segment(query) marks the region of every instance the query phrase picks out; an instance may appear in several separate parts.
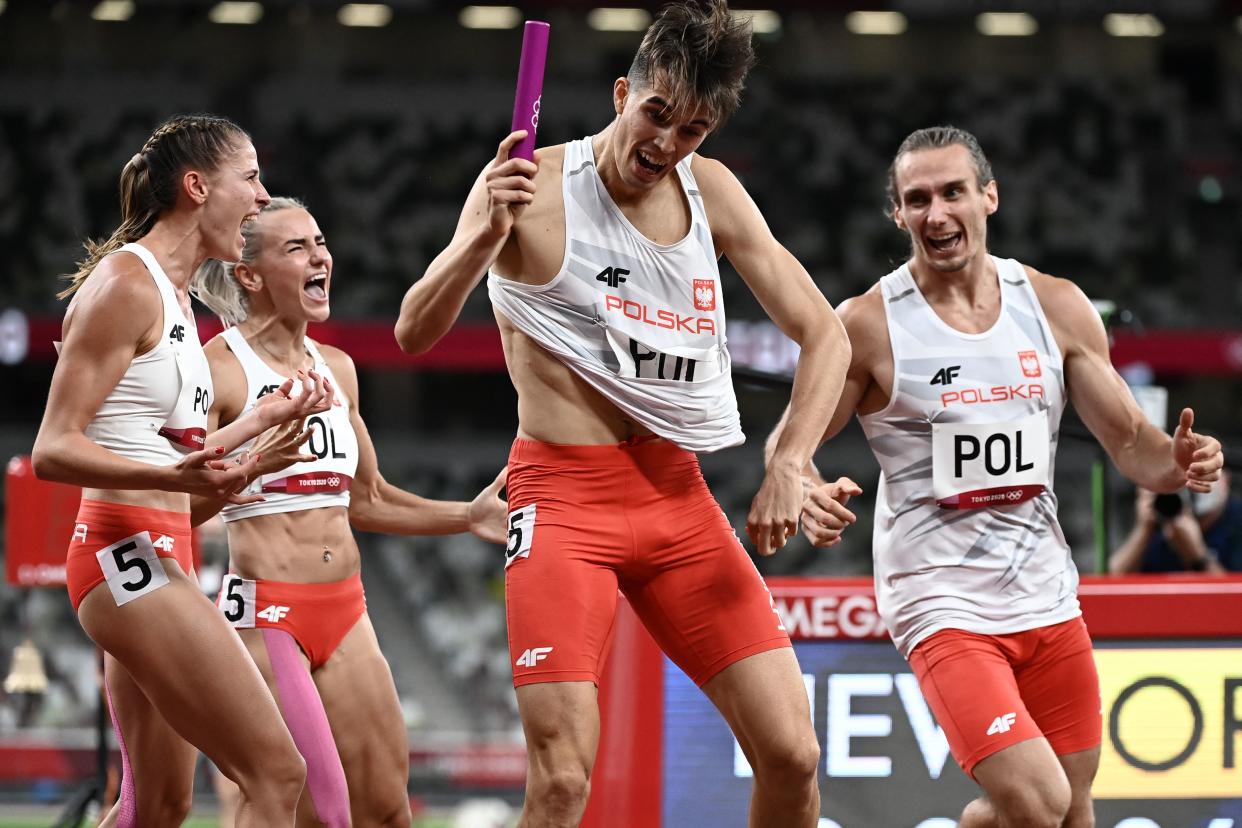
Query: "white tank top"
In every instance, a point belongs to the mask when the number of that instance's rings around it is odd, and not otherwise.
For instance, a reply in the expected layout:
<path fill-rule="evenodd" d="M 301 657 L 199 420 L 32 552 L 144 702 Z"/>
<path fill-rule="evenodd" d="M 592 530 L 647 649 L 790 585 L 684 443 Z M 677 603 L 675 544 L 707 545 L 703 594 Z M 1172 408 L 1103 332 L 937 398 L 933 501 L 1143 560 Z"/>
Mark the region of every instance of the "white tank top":
<path fill-rule="evenodd" d="M 880 281 L 894 363 L 892 398 L 884 410 L 858 417 L 882 470 L 876 501 L 873 549 L 877 606 L 897 647 L 908 657 L 918 643 L 937 630 L 953 628 L 984 634 L 1006 634 L 1059 623 L 1080 614 L 1076 593 L 1078 574 L 1057 519 L 1057 501 L 1051 487 L 1058 432 L 1065 401 L 1062 357 L 1024 267 L 1016 261 L 993 258 L 1000 280 L 1001 310 L 997 322 L 986 333 L 966 334 L 949 327 L 929 306 L 905 264 Z"/>
<path fill-rule="evenodd" d="M 204 448 L 212 388 L 210 369 L 199 339 L 193 318 L 186 319 L 171 282 L 152 253 L 137 243 L 128 243 L 119 249 L 139 256 L 154 281 L 162 299 L 162 330 L 158 344 L 145 354 L 135 357 L 118 383 L 109 394 L 83 433 L 95 443 L 123 457 L 155 465 L 171 465 L 179 462 L 183 454 Z"/>
<path fill-rule="evenodd" d="M 350 485 L 356 472 L 359 455 L 357 437 L 353 429 L 347 400 L 338 393 L 330 410 L 306 419 L 312 434 L 302 450 L 317 456 L 316 461 L 295 464 L 277 472 L 257 478 L 244 493 L 263 495 L 265 501 L 244 505 L 226 504 L 221 511 L 221 518 L 226 522 L 264 515 L 337 506 L 348 508 L 350 500 Z M 260 358 L 236 327 L 229 327 L 221 334 L 240 363 L 247 378 L 246 404 L 241 414 L 251 411 L 261 397 L 279 388 L 288 378 L 279 374 Z M 335 388 L 341 388 L 314 342 L 306 337 L 305 346 L 315 363 L 315 370 L 328 378 Z M 235 457 L 252 446 L 253 440 L 237 449 L 231 456 Z M 296 382 L 293 391 L 295 396 L 302 392 Z"/>
<path fill-rule="evenodd" d="M 689 234 L 671 245 L 656 244 L 639 232 L 617 208 L 596 171 L 590 137 L 565 144 L 563 183 L 566 247 L 562 270 L 546 285 L 529 286 L 489 273 L 488 286 L 492 304 L 520 330 L 565 363 L 626 414 L 656 433 L 693 452 L 709 452 L 740 444 L 744 439 L 731 378 L 717 260 L 703 202 L 691 170 L 691 155 L 675 167 L 692 217 Z"/>

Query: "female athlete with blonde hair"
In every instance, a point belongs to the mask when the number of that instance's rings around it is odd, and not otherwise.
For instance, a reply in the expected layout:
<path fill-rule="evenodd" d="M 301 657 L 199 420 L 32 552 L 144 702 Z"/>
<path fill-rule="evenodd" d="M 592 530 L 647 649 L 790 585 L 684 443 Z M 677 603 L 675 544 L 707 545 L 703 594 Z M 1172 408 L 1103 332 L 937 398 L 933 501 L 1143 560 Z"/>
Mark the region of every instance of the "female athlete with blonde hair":
<path fill-rule="evenodd" d="M 123 762 L 123 788 L 105 826 L 179 826 L 189 810 L 197 746 L 241 788 L 238 826 L 290 825 L 304 780 L 304 765 L 261 677 L 218 612 L 198 590 L 191 562 L 190 495 L 242 500 L 235 494 L 254 470 L 254 457 L 227 464 L 223 456 L 274 425 L 328 408 L 332 397 L 328 380 L 311 373 L 301 374 L 301 395 L 291 396 L 293 381 L 281 377 L 270 402 L 223 430 L 208 433 L 207 418 L 213 385 L 191 312 L 188 288 L 193 272 L 209 257 L 236 259 L 241 255 L 242 229 L 271 200 L 259 180 L 258 158 L 247 134 L 227 119 L 206 115 L 177 117 L 162 125 L 126 164 L 120 178 L 123 223 L 105 244 L 87 243 L 88 255 L 61 296 L 72 296 L 62 328 L 63 342 L 32 459 L 39 477 L 81 485 L 83 497 L 67 559 L 69 596 L 85 631 L 106 652 L 105 679 Z"/>
<path fill-rule="evenodd" d="M 307 324 L 328 319 L 333 260 L 315 219 L 296 199 L 276 198 L 244 229 L 245 247 L 237 265 L 208 261 L 196 277 L 194 292 L 230 326 L 205 347 L 217 385 L 210 421 L 226 426 L 245 417 L 283 373 L 312 369 L 333 380 L 341 392 L 330 411 L 307 419 L 301 461 L 277 473 L 261 475 L 252 489 L 263 502 L 224 504 L 222 514 L 228 528 L 231 568 L 219 598 L 220 608 L 235 627 L 268 682 L 307 765 L 307 784 L 298 821 L 336 827 L 408 825 L 408 745 L 397 691 L 366 610 L 359 551 L 350 529 L 411 535 L 472 532 L 495 544 L 504 542 L 506 504 L 496 496 L 504 481 L 503 473 L 470 503 L 427 500 L 387 483 L 379 472 L 376 454 L 359 413 L 357 371 L 346 353 L 308 338 Z M 205 502 L 195 506 L 196 522 L 220 506 Z"/>

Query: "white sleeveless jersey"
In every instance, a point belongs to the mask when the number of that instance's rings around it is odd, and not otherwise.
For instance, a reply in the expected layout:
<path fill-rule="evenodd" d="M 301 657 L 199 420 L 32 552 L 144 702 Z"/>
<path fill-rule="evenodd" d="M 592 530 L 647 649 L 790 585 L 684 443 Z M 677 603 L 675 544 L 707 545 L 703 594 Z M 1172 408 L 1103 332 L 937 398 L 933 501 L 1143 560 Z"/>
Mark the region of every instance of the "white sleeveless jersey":
<path fill-rule="evenodd" d="M 308 417 L 307 425 L 313 432 L 302 450 L 317 457 L 314 462 L 298 463 L 255 480 L 244 493 L 262 495 L 265 501 L 244 505 L 226 504 L 221 511 L 222 519 L 227 522 L 264 515 L 337 506 L 348 508 L 350 500 L 350 485 L 356 472 L 359 455 L 357 437 L 352 426 L 348 401 L 339 392 L 340 386 L 314 342 L 306 337 L 304 346 L 315 362 L 315 370 L 328 378 L 338 392 L 330 411 Z M 254 408 L 260 398 L 280 387 L 287 379 L 268 366 L 255 352 L 236 327 L 229 327 L 221 333 L 242 366 L 247 380 L 247 400 L 242 415 Z M 231 456 L 235 457 L 252 446 L 253 440 L 237 449 Z M 296 382 L 293 391 L 295 396 L 302 392 Z"/>
<path fill-rule="evenodd" d="M 744 441 L 731 378 L 717 260 L 703 202 L 691 170 L 691 155 L 678 164 L 675 171 L 691 210 L 691 227 L 686 237 L 671 245 L 656 244 L 639 232 L 617 208 L 596 171 L 590 137 L 565 145 L 563 184 L 566 248 L 561 271 L 546 285 L 530 286 L 489 274 L 488 285 L 492 304 L 520 330 L 565 363 L 626 414 L 656 433 L 693 452 L 712 452 Z"/>
<path fill-rule="evenodd" d="M 139 257 L 151 275 L 161 296 L 163 321 L 159 342 L 152 350 L 134 358 L 84 431 L 85 435 L 99 445 L 123 457 L 155 465 L 171 465 L 180 461 L 183 454 L 204 448 L 208 422 L 207 415 L 213 388 L 209 366 L 198 337 L 194 319 L 185 317 L 171 282 L 152 253 L 137 243 L 128 243 L 119 249 Z"/>
<path fill-rule="evenodd" d="M 1080 615 L 1076 592 L 1078 574 L 1057 519 L 1057 501 L 1051 487 L 1058 432 L 1065 401 L 1062 357 L 1024 267 L 1016 261 L 993 258 L 1000 280 L 1001 310 L 996 324 L 983 334 L 967 334 L 952 329 L 929 307 L 906 264 L 880 281 L 894 363 L 892 398 L 882 411 L 858 417 L 882 470 L 876 501 L 873 549 L 877 605 L 897 647 L 907 658 L 919 642 L 937 630 L 953 628 L 984 634 L 1006 634 L 1058 623 Z"/>

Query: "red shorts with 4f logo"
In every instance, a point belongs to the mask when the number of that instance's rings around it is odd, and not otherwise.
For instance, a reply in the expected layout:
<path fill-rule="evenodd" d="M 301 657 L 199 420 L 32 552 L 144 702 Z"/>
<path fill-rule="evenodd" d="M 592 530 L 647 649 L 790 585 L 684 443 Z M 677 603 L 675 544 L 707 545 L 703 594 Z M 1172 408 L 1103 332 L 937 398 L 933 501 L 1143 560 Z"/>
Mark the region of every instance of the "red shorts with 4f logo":
<path fill-rule="evenodd" d="M 1003 749 L 1032 738 L 1046 738 L 1058 757 L 1099 746 L 1102 739 L 1101 696 L 1091 642 L 1081 616 L 1058 624 L 1010 634 L 989 635 L 948 628 L 934 633 L 916 646 L 909 659 L 924 696 L 946 736 L 954 758 L 969 776 L 980 761 Z"/>
<path fill-rule="evenodd" d="M 168 581 L 161 567 L 157 573 L 158 558 L 175 559 L 187 576 L 194 570 L 189 513 L 163 510 L 131 505 L 83 499 L 80 505 L 66 560 L 66 581 L 72 605 L 76 611 L 87 594 L 98 585 L 109 580 L 115 596 L 125 596 L 128 589 L 136 597 Z"/>
<path fill-rule="evenodd" d="M 361 575 L 357 573 L 341 581 L 321 583 L 303 583 L 244 579 L 230 572 L 224 579 L 217 602 L 226 619 L 237 629 L 267 628 L 284 630 L 292 636 L 309 661 L 311 670 L 315 670 L 327 663 L 342 641 L 366 611 L 366 601 Z"/>
<path fill-rule="evenodd" d="M 620 588 L 664 652 L 700 687 L 727 666 L 751 655 L 791 644 L 764 583 L 704 481 L 696 456 L 663 439 L 650 438 L 620 444 L 571 446 L 517 439 L 511 449 L 507 487 L 511 506 L 506 564 L 506 601 L 510 650 L 515 686 L 548 681 L 597 681 L 611 632 Z"/>

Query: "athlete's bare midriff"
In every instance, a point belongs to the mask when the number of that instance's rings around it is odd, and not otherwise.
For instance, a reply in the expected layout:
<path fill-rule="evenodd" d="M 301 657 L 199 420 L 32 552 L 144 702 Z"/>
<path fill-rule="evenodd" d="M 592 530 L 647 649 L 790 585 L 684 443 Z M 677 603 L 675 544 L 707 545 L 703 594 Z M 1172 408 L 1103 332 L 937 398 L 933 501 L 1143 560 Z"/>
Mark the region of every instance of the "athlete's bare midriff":
<path fill-rule="evenodd" d="M 520 331 L 499 312 L 497 316 L 510 376 L 518 395 L 519 436 L 549 443 L 580 445 L 618 443 L 633 437 L 651 434 L 650 430 L 624 415 L 620 410 L 558 359 Z"/>
<path fill-rule="evenodd" d="M 190 497 L 187 493 L 157 490 L 126 490 L 83 488 L 81 499 L 129 505 L 158 510 L 189 513 L 190 509 Z"/>
<path fill-rule="evenodd" d="M 350 527 L 347 508 L 338 506 L 304 510 L 241 519 L 228 524 L 229 550 L 233 571 L 243 578 L 301 583 L 323 583 L 340 581 L 360 571 L 359 551 Z"/>

